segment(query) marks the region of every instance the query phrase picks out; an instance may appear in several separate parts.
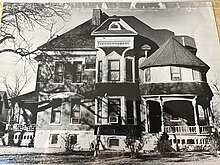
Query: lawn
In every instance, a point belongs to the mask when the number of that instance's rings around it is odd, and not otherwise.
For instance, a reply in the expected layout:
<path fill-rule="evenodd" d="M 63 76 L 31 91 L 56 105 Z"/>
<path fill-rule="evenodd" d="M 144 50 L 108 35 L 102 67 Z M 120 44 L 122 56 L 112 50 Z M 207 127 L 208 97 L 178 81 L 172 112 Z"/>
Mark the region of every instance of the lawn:
<path fill-rule="evenodd" d="M 83 165 L 81 164 L 90 165 L 149 165 L 147 164 L 155 165 L 160 164 L 171 165 L 177 165 L 198 164 L 196 165 L 209 164 L 211 165 L 216 164 L 220 164 L 220 155 L 216 157 L 217 156 L 210 155 L 209 153 L 193 152 L 188 152 L 184 153 L 173 153 L 164 155 L 156 154 L 157 153 L 150 154 L 146 154 L 142 155 L 137 158 L 130 158 L 125 156 L 123 157 L 104 158 L 98 159 L 88 155 L 79 155 L 59 153 L 57 154 L 49 154 L 33 153 L 23 154 L 25 153 L 19 154 L 1 154 L 0 157 L 0 164 L 66 164 Z"/>

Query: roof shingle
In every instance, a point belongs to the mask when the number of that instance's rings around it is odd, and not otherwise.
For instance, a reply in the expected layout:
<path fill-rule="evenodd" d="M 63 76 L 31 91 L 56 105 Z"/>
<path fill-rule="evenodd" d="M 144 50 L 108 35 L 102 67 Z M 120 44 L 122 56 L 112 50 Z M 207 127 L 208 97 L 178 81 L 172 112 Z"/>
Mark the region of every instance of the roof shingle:
<path fill-rule="evenodd" d="M 155 66 L 177 66 L 194 67 L 198 67 L 202 68 L 206 71 L 208 71 L 209 67 L 208 65 L 204 63 L 204 62 L 194 55 L 188 50 L 180 43 L 173 37 L 170 37 L 162 46 L 149 57 L 147 58 L 140 64 L 140 68 L 145 68 Z"/>

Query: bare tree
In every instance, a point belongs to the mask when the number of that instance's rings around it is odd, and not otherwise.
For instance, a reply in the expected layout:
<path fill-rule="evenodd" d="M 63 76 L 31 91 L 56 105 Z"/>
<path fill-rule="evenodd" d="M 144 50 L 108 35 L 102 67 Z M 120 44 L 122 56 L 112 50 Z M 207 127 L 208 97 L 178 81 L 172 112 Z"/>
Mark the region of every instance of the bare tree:
<path fill-rule="evenodd" d="M 53 27 L 56 22 L 60 19 L 65 19 L 69 12 L 67 10 L 66 4 L 50 3 L 4 3 L 1 23 L 0 30 L 0 54 L 4 52 L 12 52 L 17 54 L 22 57 L 26 57 L 29 55 L 37 53 L 37 49 L 30 50 L 32 46 L 26 37 L 25 34 L 26 31 L 33 31 L 37 27 L 41 27 L 47 30 L 51 31 L 51 27 Z M 14 45 L 9 48 L 8 49 L 8 45 Z M 7 45 L 7 48 L 4 46 Z"/>
<path fill-rule="evenodd" d="M 1 83 L 5 86 L 7 93 L 10 99 L 11 98 L 12 98 L 20 95 L 21 93 L 30 82 L 32 78 L 32 77 L 28 72 L 26 68 L 23 73 L 15 73 L 15 74 L 11 76 L 7 75 L 3 76 L 2 81 Z"/>
<path fill-rule="evenodd" d="M 217 75 L 214 76 L 216 77 L 212 80 L 211 84 L 210 84 L 214 95 L 212 101 L 212 108 L 213 114 L 215 118 L 215 122 L 218 127 L 220 126 L 220 89 L 219 76 Z"/>

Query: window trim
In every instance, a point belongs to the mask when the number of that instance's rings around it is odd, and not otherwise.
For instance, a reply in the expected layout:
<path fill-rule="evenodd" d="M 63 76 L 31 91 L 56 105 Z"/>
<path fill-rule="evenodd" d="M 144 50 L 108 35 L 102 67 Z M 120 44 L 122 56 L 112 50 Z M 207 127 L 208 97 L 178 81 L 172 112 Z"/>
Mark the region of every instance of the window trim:
<path fill-rule="evenodd" d="M 181 67 L 175 66 L 170 66 L 170 71 L 171 81 L 182 81 Z M 178 79 L 174 79 L 173 74 L 175 73 L 172 72 L 172 68 L 177 68 L 178 69 L 178 73 L 176 71 L 175 74 L 180 74 L 179 75 L 179 79 L 177 80 Z"/>
<path fill-rule="evenodd" d="M 108 81 L 111 82 L 120 82 L 121 76 L 121 68 L 120 67 L 121 67 L 120 63 L 120 59 L 111 59 L 109 60 L 108 61 Z M 113 70 L 110 68 L 111 64 L 111 62 L 118 62 L 119 65 L 119 70 Z M 118 72 L 118 74 L 119 78 L 116 80 L 109 79 L 112 77 L 110 76 L 112 72 Z"/>

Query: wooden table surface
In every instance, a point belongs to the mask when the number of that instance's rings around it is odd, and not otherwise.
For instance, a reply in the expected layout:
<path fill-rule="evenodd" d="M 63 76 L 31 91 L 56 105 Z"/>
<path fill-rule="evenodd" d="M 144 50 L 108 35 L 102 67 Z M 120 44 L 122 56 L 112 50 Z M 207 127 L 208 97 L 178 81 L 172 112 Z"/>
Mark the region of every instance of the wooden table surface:
<path fill-rule="evenodd" d="M 220 41 L 220 0 L 214 0 L 213 5 L 214 12 L 216 20 L 216 24 L 218 31 L 218 36 Z"/>

